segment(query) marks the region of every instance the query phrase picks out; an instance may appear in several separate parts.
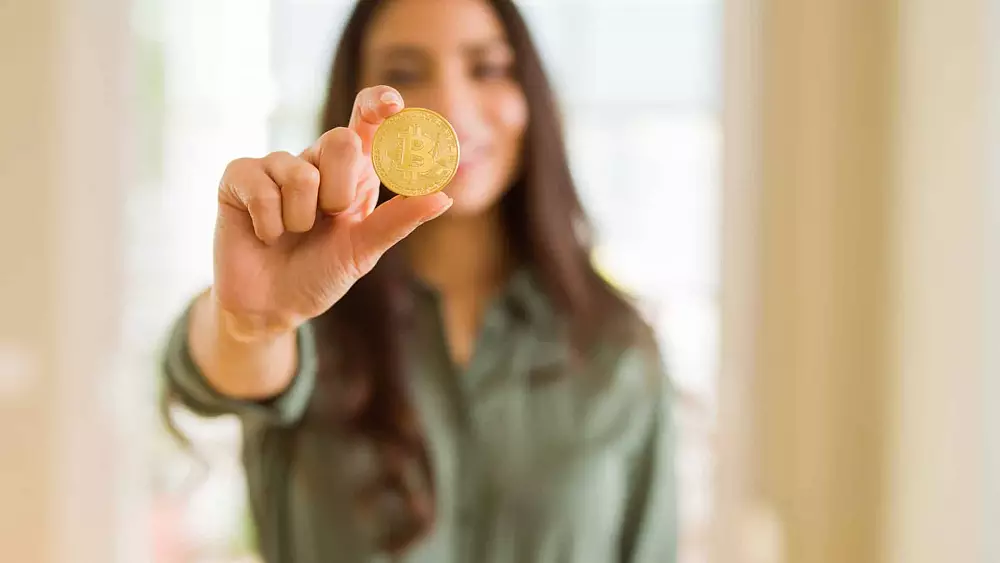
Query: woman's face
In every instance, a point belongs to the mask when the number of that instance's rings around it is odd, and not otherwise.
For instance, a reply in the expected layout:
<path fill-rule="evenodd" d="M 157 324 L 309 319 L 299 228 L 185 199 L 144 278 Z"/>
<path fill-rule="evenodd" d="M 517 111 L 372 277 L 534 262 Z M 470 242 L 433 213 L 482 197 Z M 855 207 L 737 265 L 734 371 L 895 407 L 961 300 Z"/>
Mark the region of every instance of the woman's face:
<path fill-rule="evenodd" d="M 445 191 L 455 200 L 449 213 L 469 215 L 479 214 L 496 204 L 518 173 L 521 146 L 528 119 L 528 110 L 524 92 L 514 76 L 514 54 L 499 18 L 485 0 L 392 0 L 381 6 L 371 25 L 363 46 L 362 82 L 364 86 L 386 84 L 399 89 L 407 106 L 428 108 L 444 115 L 456 129 L 461 147 L 461 159 L 458 173 Z"/>

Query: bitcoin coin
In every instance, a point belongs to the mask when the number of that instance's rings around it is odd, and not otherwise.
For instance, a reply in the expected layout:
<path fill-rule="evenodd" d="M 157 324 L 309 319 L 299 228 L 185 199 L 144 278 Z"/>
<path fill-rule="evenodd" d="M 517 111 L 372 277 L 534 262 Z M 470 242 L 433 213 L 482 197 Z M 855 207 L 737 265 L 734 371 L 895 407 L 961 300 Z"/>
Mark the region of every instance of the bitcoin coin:
<path fill-rule="evenodd" d="M 404 196 L 428 195 L 444 189 L 453 178 L 459 166 L 460 148 L 456 132 L 449 122 L 438 113 L 422 108 L 407 108 L 385 120 L 376 131 L 373 141 L 371 156 L 373 166 L 382 183 L 390 190 Z"/>

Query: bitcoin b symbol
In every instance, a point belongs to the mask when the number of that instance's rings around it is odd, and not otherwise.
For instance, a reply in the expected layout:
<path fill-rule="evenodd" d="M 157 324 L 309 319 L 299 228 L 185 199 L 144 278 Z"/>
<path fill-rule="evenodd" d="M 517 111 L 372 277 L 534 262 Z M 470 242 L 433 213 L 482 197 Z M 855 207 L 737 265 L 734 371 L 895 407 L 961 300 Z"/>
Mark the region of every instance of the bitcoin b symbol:
<path fill-rule="evenodd" d="M 446 187 L 457 172 L 460 155 L 457 135 L 454 129 L 443 116 L 427 109 L 411 107 L 389 117 L 381 124 L 374 135 L 371 154 L 372 165 L 384 187 L 399 195 L 411 197 L 434 193 Z"/>
<path fill-rule="evenodd" d="M 434 146 L 434 139 L 424 134 L 419 125 L 413 125 L 404 133 L 400 133 L 399 137 L 402 141 L 402 148 L 399 168 L 410 174 L 412 178 L 430 171 L 435 165 L 433 152 Z"/>

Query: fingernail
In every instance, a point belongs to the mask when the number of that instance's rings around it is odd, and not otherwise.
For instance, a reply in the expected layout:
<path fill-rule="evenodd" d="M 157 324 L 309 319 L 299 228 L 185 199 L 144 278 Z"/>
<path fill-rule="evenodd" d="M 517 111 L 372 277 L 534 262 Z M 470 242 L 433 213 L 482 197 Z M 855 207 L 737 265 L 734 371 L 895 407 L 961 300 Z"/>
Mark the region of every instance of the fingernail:
<path fill-rule="evenodd" d="M 402 105 L 402 101 L 400 97 L 397 93 L 391 91 L 387 91 L 381 95 L 380 100 L 384 103 L 392 105 Z"/>
<path fill-rule="evenodd" d="M 426 216 L 421 223 L 422 224 L 438 217 L 448 210 L 452 206 L 453 202 L 452 198 L 446 195 L 444 195 L 443 201 L 441 201 L 434 211 Z"/>
<path fill-rule="evenodd" d="M 438 208 L 440 211 L 444 211 L 451 207 L 454 201 L 451 197 L 447 195 L 442 193 L 443 197 L 443 201 L 440 204 Z"/>

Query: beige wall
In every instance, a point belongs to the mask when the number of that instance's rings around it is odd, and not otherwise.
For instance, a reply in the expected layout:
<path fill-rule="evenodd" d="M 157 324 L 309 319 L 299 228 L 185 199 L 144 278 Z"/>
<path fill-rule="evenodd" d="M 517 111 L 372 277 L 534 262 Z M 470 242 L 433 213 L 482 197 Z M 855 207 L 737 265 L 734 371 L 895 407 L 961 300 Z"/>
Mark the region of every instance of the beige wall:
<path fill-rule="evenodd" d="M 728 18 L 727 143 L 723 389 L 723 522 L 720 545 L 731 550 L 722 562 L 782 560 L 797 563 L 890 561 L 910 563 L 984 560 L 982 442 L 987 361 L 995 362 L 983 272 L 988 228 L 997 229 L 987 214 L 986 91 L 986 0 L 812 0 L 732 0 Z M 33 0 L 0 2 L 0 124 L 0 448 L 0 543 L 3 561 L 101 563 L 136 560 L 122 553 L 118 527 L 129 514 L 119 493 L 133 474 L 124 471 L 113 399 L 122 262 L 121 206 L 127 191 L 127 0 Z M 739 538 L 752 514 L 757 559 L 746 558 Z"/>
<path fill-rule="evenodd" d="M 758 385 L 752 397 L 759 421 L 759 491 L 773 502 L 786 528 L 786 562 L 875 562 L 881 541 L 881 482 L 886 422 L 888 224 L 886 218 L 891 182 L 890 121 L 894 81 L 892 4 L 869 0 L 818 2 L 773 0 L 764 23 L 762 176 L 760 304 Z"/>
<path fill-rule="evenodd" d="M 0 467 L 0 497 L 5 507 L 0 513 L 0 545 L 11 546 L 13 560 L 42 561 L 48 556 L 44 525 L 51 516 L 51 487 L 46 474 L 52 465 L 54 422 L 48 411 L 44 391 L 51 388 L 54 368 L 51 352 L 55 349 L 48 320 L 53 314 L 50 288 L 54 266 L 46 255 L 55 242 L 50 229 L 37 221 L 44 215 L 34 210 L 50 208 L 54 171 L 40 163 L 46 162 L 53 141 L 52 116 L 43 109 L 52 96 L 46 59 L 52 56 L 53 24 L 42 3 L 6 2 L 0 5 L 0 68 L 9 69 L 0 108 L 0 180 L 3 203 L 0 207 L 0 252 L 4 265 L 0 277 L 0 374 L 4 381 L 5 396 L 0 397 L 3 461 Z"/>
<path fill-rule="evenodd" d="M 890 3 L 867 0 L 762 0 L 730 3 L 732 12 L 744 13 L 730 26 L 744 34 L 738 42 L 730 32 L 729 75 L 744 78 L 728 84 L 727 214 L 723 363 L 723 421 L 733 424 L 743 456 L 722 469 L 723 483 L 742 480 L 744 491 L 723 490 L 722 511 L 749 520 L 729 525 L 719 541 L 725 552 L 718 561 L 865 562 L 877 560 L 882 540 L 882 476 L 885 457 L 889 310 L 887 306 L 889 234 L 886 219 L 891 186 L 891 113 L 894 91 L 894 24 Z M 751 535 L 741 552 L 732 553 L 734 533 Z M 752 66 L 749 73 L 735 61 Z"/>
<path fill-rule="evenodd" d="M 898 119 L 898 202 L 895 215 L 894 296 L 899 312 L 895 320 L 896 409 L 893 419 L 893 452 L 889 548 L 886 560 L 895 563 L 936 563 L 942 561 L 985 561 L 984 496 L 986 489 L 983 458 L 987 347 L 997 347 L 999 340 L 988 344 L 986 267 L 989 169 L 988 136 L 988 0 L 967 0 L 943 3 L 932 0 L 907 0 L 901 14 L 901 92 Z M 993 522 L 989 534 L 995 535 L 1000 523 Z"/>
<path fill-rule="evenodd" d="M 723 463 L 720 472 L 722 517 L 717 561 L 816 563 L 986 561 L 984 527 L 983 414 L 990 401 L 985 385 L 989 353 L 995 356 L 998 319 L 989 320 L 985 258 L 998 247 L 987 248 L 988 205 L 987 100 L 987 0 L 735 0 L 729 3 L 728 26 L 726 208 L 722 385 Z"/>
<path fill-rule="evenodd" d="M 989 183 L 993 187 L 989 192 L 986 214 L 988 271 L 986 286 L 989 300 L 986 336 L 986 382 L 981 403 L 986 416 L 986 458 L 985 477 L 988 494 L 985 500 L 985 522 L 1000 523 L 1000 409 L 988 407 L 1000 398 L 1000 0 L 992 0 L 992 11 L 989 17 L 987 30 L 990 76 L 987 99 L 990 115 L 990 140 L 988 157 L 992 166 Z M 1000 561 L 1000 534 L 992 533 L 988 529 L 985 533 L 985 561 Z"/>
<path fill-rule="evenodd" d="M 127 160 L 123 158 L 126 104 L 127 4 L 126 0 L 82 1 L 33 0 L 0 2 L 0 68 L 4 69 L 0 98 L 0 220 L 0 388 L 0 543 L 3 561 L 33 562 L 64 561 L 104 563 L 114 560 L 116 505 L 116 429 L 109 395 L 119 317 L 118 311 L 122 262 L 119 226 Z"/>

